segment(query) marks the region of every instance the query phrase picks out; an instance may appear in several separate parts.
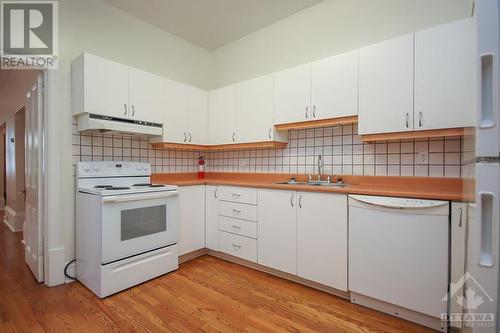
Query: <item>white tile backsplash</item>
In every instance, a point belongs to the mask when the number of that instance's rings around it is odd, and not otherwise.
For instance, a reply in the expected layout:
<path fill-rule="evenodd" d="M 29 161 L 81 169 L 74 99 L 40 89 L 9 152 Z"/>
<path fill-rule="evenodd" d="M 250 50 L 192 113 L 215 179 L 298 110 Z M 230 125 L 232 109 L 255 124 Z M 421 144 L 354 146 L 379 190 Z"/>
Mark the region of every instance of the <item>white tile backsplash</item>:
<path fill-rule="evenodd" d="M 330 174 L 346 174 L 369 175 L 461 177 L 464 173 L 471 174 L 465 166 L 466 157 L 473 158 L 473 144 L 461 137 L 408 140 L 395 140 L 372 143 L 363 143 L 357 133 L 357 125 L 348 125 L 314 129 L 290 131 L 288 147 L 281 149 L 228 150 L 208 152 L 165 149 L 153 149 L 147 139 L 124 135 L 90 134 L 78 134 L 75 118 L 73 124 L 73 163 L 79 161 L 110 160 L 138 161 L 151 163 L 153 172 L 162 173 L 185 172 L 197 172 L 198 157 L 204 155 L 207 160 L 207 172 L 232 172 L 285 173 L 300 174 L 317 172 L 317 155 L 323 155 L 324 172 Z"/>

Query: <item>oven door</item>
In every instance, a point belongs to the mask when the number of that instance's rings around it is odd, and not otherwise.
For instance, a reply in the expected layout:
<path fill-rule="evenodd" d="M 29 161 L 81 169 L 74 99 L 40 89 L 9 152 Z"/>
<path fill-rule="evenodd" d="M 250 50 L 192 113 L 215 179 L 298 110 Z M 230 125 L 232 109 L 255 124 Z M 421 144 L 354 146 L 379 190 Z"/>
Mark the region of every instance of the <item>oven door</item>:
<path fill-rule="evenodd" d="M 179 230 L 178 191 L 158 192 L 102 197 L 102 232 L 101 237 L 102 265 L 135 255 L 177 243 Z"/>

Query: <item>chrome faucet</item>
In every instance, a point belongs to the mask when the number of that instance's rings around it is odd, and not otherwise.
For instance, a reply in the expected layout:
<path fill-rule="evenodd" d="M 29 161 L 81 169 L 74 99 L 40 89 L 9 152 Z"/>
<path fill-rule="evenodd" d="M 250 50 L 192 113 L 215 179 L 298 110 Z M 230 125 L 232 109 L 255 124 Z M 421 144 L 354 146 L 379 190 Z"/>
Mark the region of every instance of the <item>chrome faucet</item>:
<path fill-rule="evenodd" d="M 318 156 L 317 168 L 318 168 L 317 180 L 320 181 L 321 181 L 321 176 L 323 172 L 323 161 L 322 156 L 320 153 Z"/>

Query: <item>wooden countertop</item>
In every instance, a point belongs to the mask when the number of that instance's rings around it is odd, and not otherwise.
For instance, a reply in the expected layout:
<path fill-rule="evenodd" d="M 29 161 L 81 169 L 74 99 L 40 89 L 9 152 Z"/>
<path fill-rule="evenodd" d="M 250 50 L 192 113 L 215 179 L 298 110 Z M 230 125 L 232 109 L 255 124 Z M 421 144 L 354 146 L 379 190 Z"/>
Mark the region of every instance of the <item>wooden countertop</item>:
<path fill-rule="evenodd" d="M 301 191 L 356 194 L 405 197 L 469 202 L 474 200 L 473 192 L 467 191 L 468 188 L 473 188 L 473 180 L 457 178 L 425 177 L 366 176 L 356 176 L 350 175 L 340 176 L 349 185 L 342 188 L 334 187 L 299 185 L 277 184 L 275 182 L 286 181 L 291 177 L 296 177 L 298 181 L 306 181 L 306 175 L 253 173 L 207 173 L 204 179 L 197 179 L 196 173 L 165 173 L 152 175 L 152 183 L 169 184 L 181 186 L 206 185 L 215 185 L 236 186 Z"/>

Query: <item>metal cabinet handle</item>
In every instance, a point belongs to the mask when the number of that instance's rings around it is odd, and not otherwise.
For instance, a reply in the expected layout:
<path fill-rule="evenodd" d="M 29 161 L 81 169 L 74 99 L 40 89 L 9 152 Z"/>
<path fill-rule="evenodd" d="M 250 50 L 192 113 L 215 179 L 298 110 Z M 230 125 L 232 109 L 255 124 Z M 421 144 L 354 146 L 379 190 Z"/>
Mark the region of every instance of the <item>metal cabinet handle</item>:
<path fill-rule="evenodd" d="M 235 142 L 236 141 L 235 137 L 236 133 L 234 132 L 233 131 L 232 137 L 232 141 Z"/>
<path fill-rule="evenodd" d="M 184 134 L 184 138 L 183 142 L 186 142 L 187 140 L 187 135 L 185 131 Z"/>
<path fill-rule="evenodd" d="M 271 134 L 272 130 L 272 128 L 269 128 L 268 136 L 270 140 L 272 138 Z"/>
<path fill-rule="evenodd" d="M 308 111 L 309 108 L 306 106 L 305 109 L 305 116 L 307 120 L 309 118 Z"/>
<path fill-rule="evenodd" d="M 128 111 L 127 108 L 127 104 L 124 104 L 124 115 L 126 116 Z"/>
<path fill-rule="evenodd" d="M 299 198 L 299 208 L 302 208 L 302 195 L 300 195 Z"/>
<path fill-rule="evenodd" d="M 135 106 L 134 105 L 130 106 L 132 107 L 132 118 L 135 114 Z"/>
<path fill-rule="evenodd" d="M 290 200 L 291 207 L 294 207 L 294 194 L 292 193 Z"/>
<path fill-rule="evenodd" d="M 423 117 L 422 112 L 419 112 L 419 127 L 422 127 L 423 123 Z"/>
<path fill-rule="evenodd" d="M 241 248 L 241 245 L 235 244 L 233 242 L 232 246 L 236 248 Z"/>
<path fill-rule="evenodd" d="M 218 189 L 217 187 L 214 191 L 214 197 L 217 198 L 218 198 L 217 193 Z"/>
<path fill-rule="evenodd" d="M 458 226 L 461 227 L 462 227 L 462 224 L 463 212 L 462 208 L 460 208 L 458 209 L 459 215 L 459 221 Z"/>
<path fill-rule="evenodd" d="M 238 214 L 236 213 L 241 213 L 241 210 L 233 209 L 232 208 L 233 213 Z"/>
<path fill-rule="evenodd" d="M 406 128 L 410 127 L 409 126 L 409 113 L 406 113 Z"/>
<path fill-rule="evenodd" d="M 192 136 L 190 132 L 189 133 L 189 142 L 193 141 L 192 140 Z"/>
<path fill-rule="evenodd" d="M 313 108 L 312 112 L 314 119 L 316 116 L 315 112 L 316 108 L 316 105 L 314 105 Z"/>
<path fill-rule="evenodd" d="M 236 229 L 241 229 L 241 226 L 233 225 L 231 226 Z"/>

